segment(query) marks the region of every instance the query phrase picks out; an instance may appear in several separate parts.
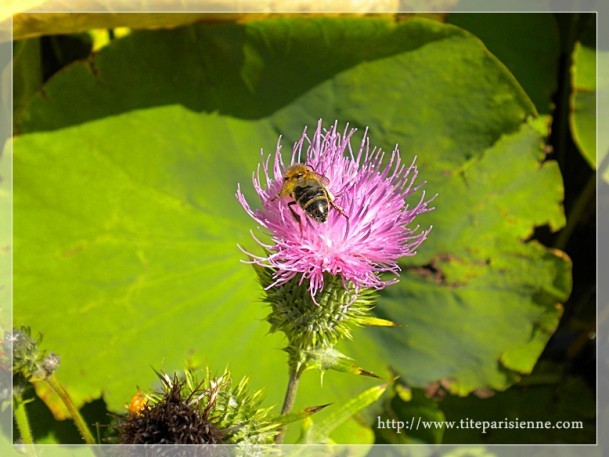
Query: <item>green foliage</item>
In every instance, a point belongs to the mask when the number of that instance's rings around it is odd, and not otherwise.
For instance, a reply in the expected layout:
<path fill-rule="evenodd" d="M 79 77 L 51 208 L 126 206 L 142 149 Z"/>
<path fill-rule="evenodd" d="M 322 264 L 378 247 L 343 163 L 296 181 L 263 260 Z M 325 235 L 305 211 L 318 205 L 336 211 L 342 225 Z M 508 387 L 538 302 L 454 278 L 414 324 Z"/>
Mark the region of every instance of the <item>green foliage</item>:
<path fill-rule="evenodd" d="M 433 214 L 432 243 L 425 245 L 413 262 L 406 263 L 400 284 L 383 290 L 378 310 L 392 321 L 409 325 L 404 332 L 374 331 L 373 337 L 381 340 L 393 360 L 400 360 L 395 366 L 411 385 L 421 386 L 442 379 L 448 379 L 454 393 L 465 394 L 483 386 L 503 390 L 513 383 L 518 373 L 529 374 L 561 316 L 560 304 L 567 299 L 571 287 L 570 264 L 559 252 L 548 251 L 536 242 L 522 242 L 531 235 L 532 226 L 546 224 L 558 228 L 564 221 L 559 202 L 562 196 L 559 171 L 553 162 L 540 165 L 542 138 L 533 126 L 524 125 L 521 130 L 503 138 L 456 175 L 445 178 L 450 193 L 438 197 L 438 208 Z M 418 256 L 431 260 L 422 266 Z M 551 214 L 543 209 L 555 208 Z"/>
<path fill-rule="evenodd" d="M 550 113 L 552 109 L 552 98 L 557 88 L 557 74 L 560 46 L 558 28 L 553 15 L 544 13 L 520 14 L 516 13 L 494 14 L 472 14 L 454 13 L 447 16 L 447 22 L 461 27 L 474 34 L 483 41 L 485 46 L 512 72 L 534 103 L 538 112 L 542 114 Z"/>
<path fill-rule="evenodd" d="M 597 124 L 596 120 L 597 104 L 597 96 L 600 97 L 599 103 L 607 105 L 607 89 L 609 89 L 609 80 L 602 71 L 598 72 L 599 78 L 597 82 L 597 57 L 599 62 L 599 68 L 606 68 L 609 61 L 609 51 L 598 51 L 594 48 L 578 42 L 573 53 L 573 83 L 571 124 L 574 139 L 583 155 L 593 168 L 597 167 L 609 151 L 609 133 L 606 129 L 598 128 L 598 145 L 597 141 Z"/>
<path fill-rule="evenodd" d="M 15 113 L 19 112 L 26 106 L 30 99 L 42 86 L 43 80 L 42 67 L 42 63 L 39 39 L 27 39 L 15 43 L 13 49 L 14 57 L 13 64 L 15 73 L 24 76 L 18 78 L 14 81 L 13 94 L 13 109 Z"/>
<path fill-rule="evenodd" d="M 372 404 L 380 398 L 387 388 L 386 384 L 370 388 L 331 410 L 333 411 L 317 422 L 310 418 L 303 428 L 303 433 L 298 442 L 302 444 L 310 444 L 331 442 L 331 434 L 351 417 L 366 407 Z"/>
<path fill-rule="evenodd" d="M 383 415 L 377 418 L 376 427 L 380 442 L 388 444 L 407 444 L 428 443 L 441 444 L 445 433 L 443 428 L 428 427 L 421 426 L 422 420 L 431 423 L 441 423 L 447 419 L 437 400 L 428 395 L 420 389 L 406 389 L 402 384 L 396 383 L 394 393 L 386 402 Z M 398 421 L 402 421 L 401 425 Z"/>
<path fill-rule="evenodd" d="M 485 433 L 473 428 L 465 428 L 446 430 L 443 443 L 484 443 L 488 444 L 522 442 L 533 444 L 541 444 L 551 442 L 565 442 L 577 444 L 591 444 L 596 442 L 596 432 L 595 427 L 596 413 L 594 392 L 585 386 L 580 378 L 563 379 L 557 384 L 550 382 L 534 382 L 537 378 L 534 373 L 530 383 L 515 387 L 505 392 L 501 392 L 489 398 L 480 398 L 472 395 L 464 399 L 449 396 L 442 401 L 440 405 L 446 415 L 447 420 L 459 420 L 463 418 L 478 420 L 495 420 L 500 421 L 506 419 L 528 421 L 550 421 L 553 427 L 541 427 L 492 429 Z M 560 426 L 554 427 L 559 422 L 569 422 Z"/>
<path fill-rule="evenodd" d="M 350 373 L 358 375 L 367 376 L 378 378 L 377 375 L 356 365 L 353 360 L 334 348 L 318 348 L 304 351 L 304 356 L 306 356 L 310 366 L 321 371 L 322 379 L 324 372 L 330 369 L 345 373 Z"/>
<path fill-rule="evenodd" d="M 255 228 L 233 196 L 238 182 L 246 191 L 261 150 L 273 151 L 280 133 L 288 145 L 319 118 L 370 127 L 371 142 L 387 150 L 398 142 L 405 162 L 415 155 L 427 192 L 438 193 L 435 211 L 421 217 L 421 226 L 435 225 L 417 256 L 404 260 L 400 283 L 385 290 L 377 309 L 379 316 L 406 327 L 357 330 L 354 342 L 339 348 L 369 370 L 384 375 L 390 366 L 414 387 L 447 379 L 455 393 L 464 394 L 482 387 L 505 389 L 532 367 L 559 320 L 560 306 L 570 291 L 570 261 L 530 239 L 536 226 L 547 225 L 554 231 L 563 225 L 561 176 L 554 162 L 546 161 L 541 148 L 547 131 L 546 119 L 535 119 L 535 107 L 511 73 L 474 36 L 456 27 L 420 19 L 398 23 L 376 18 L 286 18 L 239 24 L 201 24 L 170 30 L 137 32 L 115 41 L 85 61 L 74 63 L 48 81 L 16 121 L 20 135 L 14 141 L 14 321 L 39 329 L 64 361 L 58 371 L 78 404 L 103 394 L 111 410 L 120 411 L 136 385 L 151 384 L 150 364 L 172 371 L 187 357 L 206 361 L 210 366 L 229 366 L 236 377 L 250 375 L 254 389 L 266 388 L 270 404 L 278 404 L 288 377 L 280 337 L 268 333 L 255 274 L 235 245 L 254 246 L 247 230 Z M 343 405 L 369 387 L 371 380 L 336 372 L 320 387 L 318 378 L 303 376 L 298 401 L 301 406 L 329 403 Z"/>

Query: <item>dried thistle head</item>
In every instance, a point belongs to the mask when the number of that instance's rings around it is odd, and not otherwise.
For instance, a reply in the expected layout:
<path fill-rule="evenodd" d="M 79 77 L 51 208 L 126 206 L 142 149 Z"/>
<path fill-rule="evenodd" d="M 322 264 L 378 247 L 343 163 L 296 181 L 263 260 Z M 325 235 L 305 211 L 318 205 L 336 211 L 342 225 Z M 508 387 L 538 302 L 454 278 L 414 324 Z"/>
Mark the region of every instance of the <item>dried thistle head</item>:
<path fill-rule="evenodd" d="M 184 377 L 157 373 L 162 383 L 162 391 L 146 394 L 146 401 L 138 400 L 140 407 L 131 409 L 129 413 L 118 421 L 116 426 L 121 444 L 234 444 L 239 443 L 258 444 L 271 443 L 279 425 L 268 418 L 269 409 L 260 407 L 262 400 L 261 391 L 250 395 L 247 391 L 248 381 L 246 377 L 234 387 L 230 373 L 226 370 L 220 377 L 214 377 L 207 369 L 203 380 L 197 381 L 191 370 L 186 370 Z"/>
<path fill-rule="evenodd" d="M 219 428 L 211 422 L 207 410 L 201 410 L 190 403 L 189 398 L 183 395 L 184 381 L 179 379 L 174 373 L 173 379 L 162 375 L 163 388 L 164 392 L 156 402 L 147 402 L 138 410 L 130 412 L 118 426 L 120 442 L 124 444 L 213 444 L 220 443 L 223 435 Z"/>

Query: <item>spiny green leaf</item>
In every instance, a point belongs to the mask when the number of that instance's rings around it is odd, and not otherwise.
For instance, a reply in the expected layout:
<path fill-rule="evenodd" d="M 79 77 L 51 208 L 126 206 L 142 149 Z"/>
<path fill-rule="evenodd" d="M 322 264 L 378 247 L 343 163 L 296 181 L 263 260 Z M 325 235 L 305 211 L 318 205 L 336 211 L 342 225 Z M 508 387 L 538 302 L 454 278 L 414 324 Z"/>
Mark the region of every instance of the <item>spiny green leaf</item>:
<path fill-rule="evenodd" d="M 365 326 L 391 327 L 395 327 L 400 325 L 389 320 L 371 316 L 364 317 L 358 318 L 356 320 L 360 325 Z"/>
<path fill-rule="evenodd" d="M 276 417 L 271 420 L 272 426 L 275 429 L 288 424 L 299 421 L 303 420 L 324 409 L 332 404 L 326 404 L 315 406 L 307 407 L 299 411 L 294 412 L 287 414 L 281 415 Z"/>
<path fill-rule="evenodd" d="M 329 370 L 377 378 L 381 378 L 379 376 L 354 364 L 352 359 L 346 356 L 334 348 L 320 348 L 318 349 L 305 351 L 308 363 L 308 367 L 313 367 L 323 372 Z"/>
<path fill-rule="evenodd" d="M 308 423 L 306 432 L 301 439 L 301 443 L 322 443 L 328 440 L 333 431 L 355 414 L 368 406 L 378 400 L 387 388 L 387 383 L 370 388 L 355 397 L 340 405 L 335 405 L 334 409 L 325 417 L 317 422 L 310 422 Z"/>

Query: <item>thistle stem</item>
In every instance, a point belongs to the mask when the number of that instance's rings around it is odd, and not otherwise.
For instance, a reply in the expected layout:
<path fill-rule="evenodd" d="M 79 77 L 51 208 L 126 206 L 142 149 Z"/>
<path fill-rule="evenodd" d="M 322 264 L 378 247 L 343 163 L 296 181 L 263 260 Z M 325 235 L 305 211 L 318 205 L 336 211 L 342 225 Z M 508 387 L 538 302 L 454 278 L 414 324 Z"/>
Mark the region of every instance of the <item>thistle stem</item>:
<path fill-rule="evenodd" d="M 303 371 L 301 367 L 295 365 L 290 368 L 289 379 L 287 388 L 281 413 L 283 415 L 289 414 L 291 412 L 294 405 L 298 388 L 300 377 Z M 278 444 L 282 444 L 286 430 L 284 425 L 277 435 L 275 441 Z"/>
<path fill-rule="evenodd" d="M 59 396 L 68 410 L 74 422 L 82 437 L 87 444 L 97 444 L 84 419 L 75 406 L 71 398 L 60 382 L 53 375 L 46 377 L 46 381 L 49 385 Z"/>
<path fill-rule="evenodd" d="M 290 370 L 290 376 L 286 393 L 282 409 L 282 414 L 289 414 L 291 411 L 295 402 L 299 382 L 301 373 L 300 369 L 294 368 Z"/>
<path fill-rule="evenodd" d="M 19 430 L 22 442 L 26 445 L 33 445 L 33 436 L 25 407 L 26 401 L 25 402 L 21 396 L 15 396 L 14 406 L 14 410 L 13 412 L 15 419 L 16 424 Z"/>

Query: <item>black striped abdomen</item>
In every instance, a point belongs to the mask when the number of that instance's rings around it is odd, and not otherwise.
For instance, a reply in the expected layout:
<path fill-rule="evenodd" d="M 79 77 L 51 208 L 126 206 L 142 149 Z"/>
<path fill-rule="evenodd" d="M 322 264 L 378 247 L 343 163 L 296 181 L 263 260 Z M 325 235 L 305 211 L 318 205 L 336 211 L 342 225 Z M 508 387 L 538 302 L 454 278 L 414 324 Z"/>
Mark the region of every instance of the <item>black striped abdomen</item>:
<path fill-rule="evenodd" d="M 312 184 L 304 186 L 296 186 L 293 192 L 293 196 L 295 200 L 308 215 L 318 222 L 326 222 L 329 210 L 328 197 L 325 191 L 317 182 L 313 181 Z"/>

